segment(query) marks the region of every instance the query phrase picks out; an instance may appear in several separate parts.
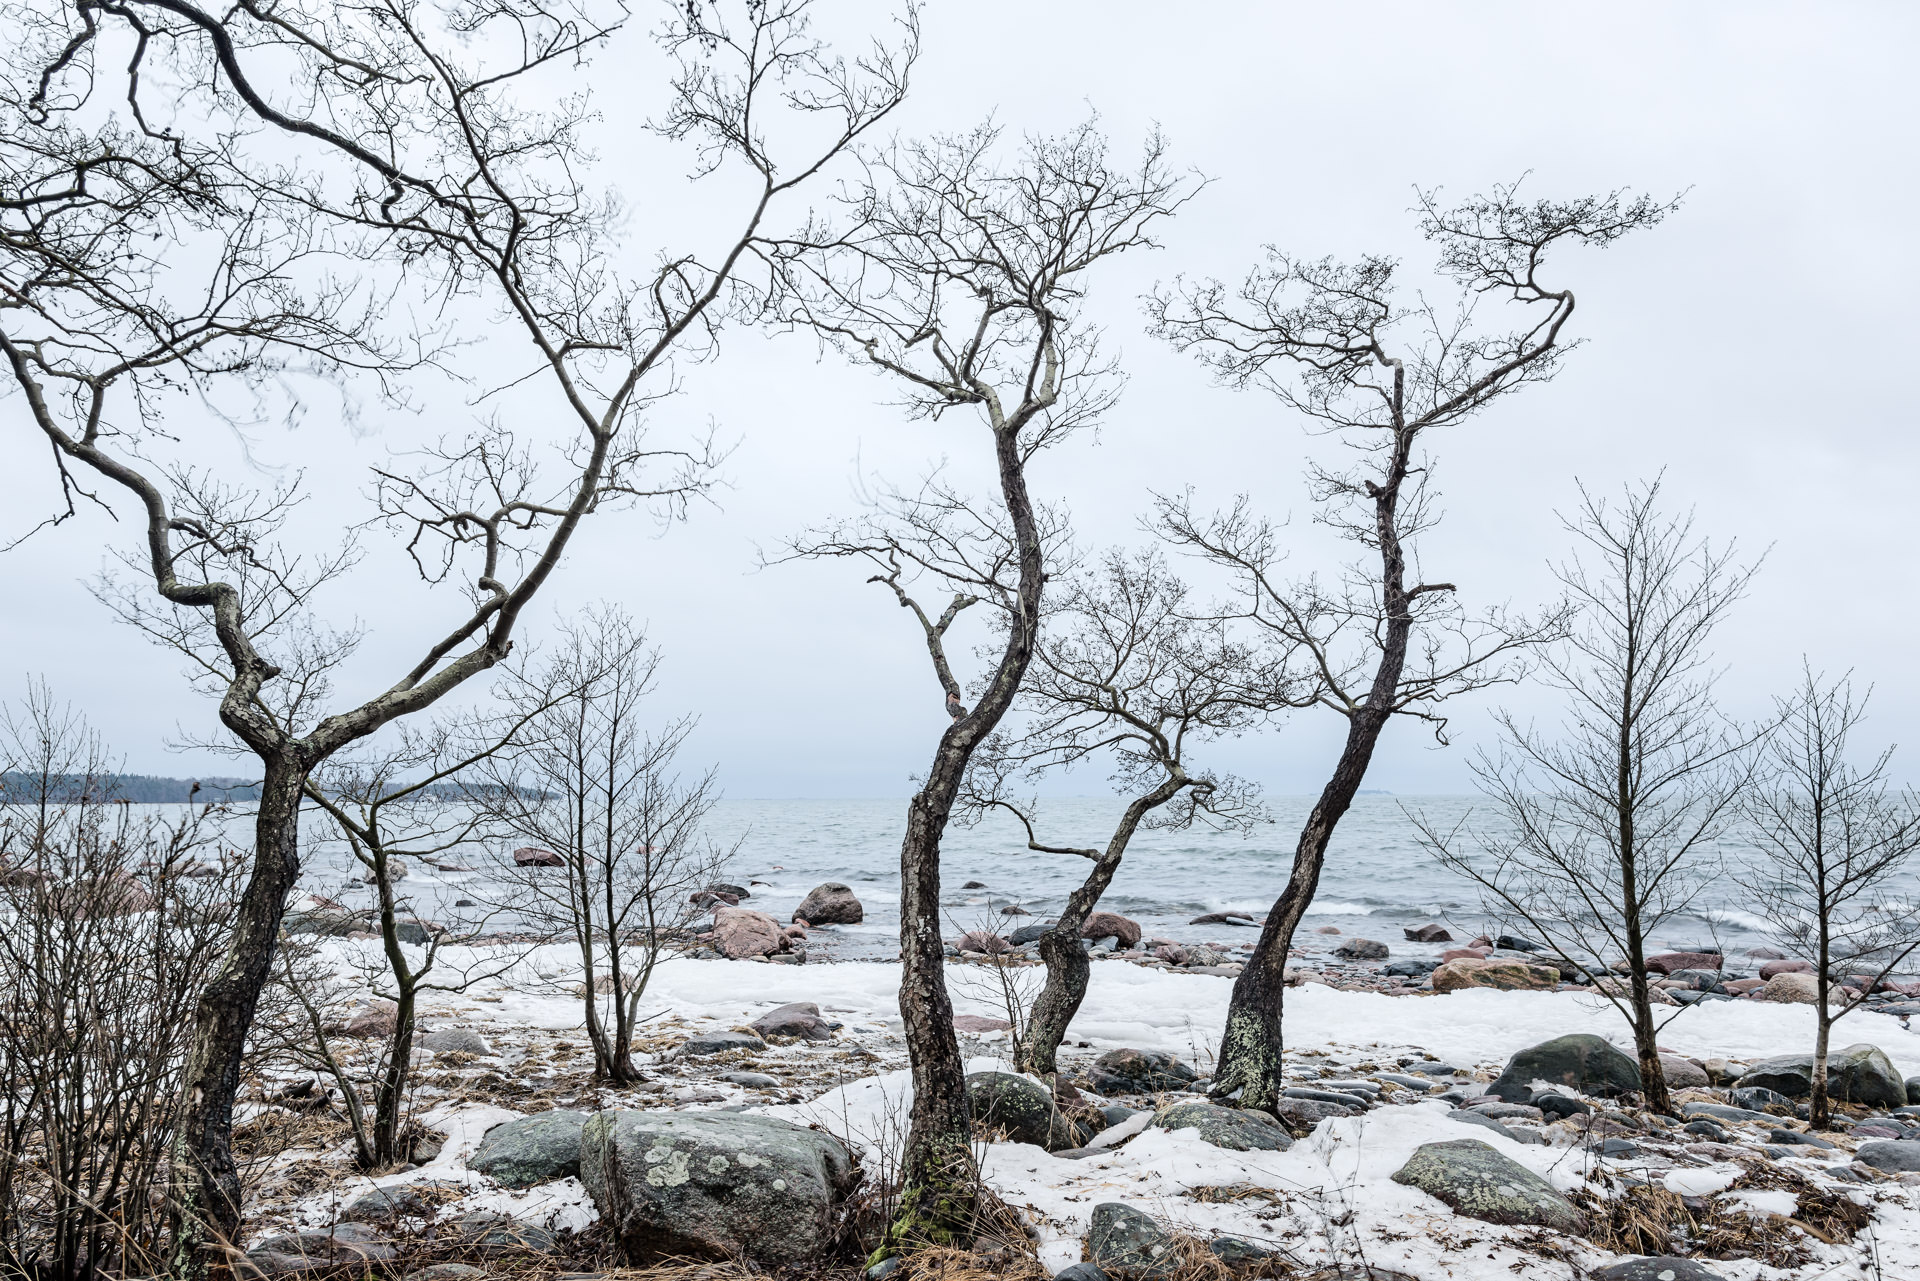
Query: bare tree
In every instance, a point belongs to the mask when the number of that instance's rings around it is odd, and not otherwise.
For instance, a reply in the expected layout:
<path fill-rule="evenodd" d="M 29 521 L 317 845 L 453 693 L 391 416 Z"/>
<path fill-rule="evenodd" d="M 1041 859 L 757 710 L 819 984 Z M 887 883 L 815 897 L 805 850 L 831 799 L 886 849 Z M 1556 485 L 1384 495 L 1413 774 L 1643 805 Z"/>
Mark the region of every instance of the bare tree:
<path fill-rule="evenodd" d="M 993 735 L 975 756 L 959 801 L 961 818 L 975 820 L 996 809 L 1016 816 L 1034 852 L 1082 857 L 1093 864 L 1039 944 L 1047 978 L 1024 1018 L 1014 1049 L 1017 1067 L 1050 1078 L 1057 1072 L 1057 1051 L 1085 996 L 1091 969 L 1081 939 L 1082 928 L 1115 876 L 1137 831 L 1205 826 L 1245 831 L 1262 819 L 1255 788 L 1244 780 L 1191 765 L 1192 747 L 1247 732 L 1280 708 L 1312 694 L 1312 680 L 1287 676 L 1284 654 L 1258 650 L 1232 637 L 1222 620 L 1192 617 L 1186 589 L 1155 552 L 1135 554 L 1109 551 L 1095 572 L 1074 576 L 1045 615 L 1042 640 L 1015 709 L 1018 726 Z M 1040 839 L 1045 808 L 1017 789 L 1057 772 L 1104 764 L 1127 804 L 1102 847 L 1074 847 Z"/>
<path fill-rule="evenodd" d="M 1808 668 L 1795 694 L 1779 700 L 1779 724 L 1763 749 L 1759 778 L 1743 797 L 1741 810 L 1758 850 L 1739 878 L 1776 939 L 1812 961 L 1817 1024 L 1810 1105 L 1811 1125 L 1826 1129 L 1831 1123 L 1828 1058 L 1832 1025 L 1853 1011 L 1920 947 L 1920 903 L 1895 889 L 1920 846 L 1920 805 L 1912 792 L 1896 793 L 1887 782 L 1892 748 L 1857 764 L 1850 746 L 1854 731 L 1865 718 L 1870 692 L 1856 696 L 1848 679 L 1825 684 Z"/>
<path fill-rule="evenodd" d="M 1543 680 L 1566 695 L 1570 708 L 1557 738 L 1503 710 L 1497 717 L 1504 739 L 1497 754 L 1482 753 L 1473 765 L 1480 789 L 1493 805 L 1495 825 L 1441 832 L 1421 820 L 1424 841 L 1441 862 L 1479 885 L 1493 908 L 1517 917 L 1559 955 L 1601 976 L 1623 958 L 1627 980 L 1596 985 L 1633 1028 L 1646 1106 L 1664 1114 L 1674 1111 L 1660 1061 L 1646 960 L 1650 936 L 1691 909 L 1719 865 L 1718 842 L 1736 820 L 1741 793 L 1750 780 L 1756 731 L 1733 724 L 1718 709 L 1709 643 L 1712 632 L 1744 594 L 1754 569 L 1737 563 L 1733 546 L 1717 547 L 1693 535 L 1691 517 L 1663 517 L 1657 481 L 1628 491 L 1618 509 L 1589 494 L 1568 526 L 1587 553 L 1555 571 L 1577 610 L 1571 635 L 1543 652 Z"/>
<path fill-rule="evenodd" d="M 36 682 L 20 707 L 0 714 L 0 1275 L 72 1281 L 112 1272 L 147 1275 L 163 1265 L 167 1236 L 162 1190 L 180 1111 L 178 1089 L 187 1061 L 192 1009 L 229 933 L 222 903 L 236 890 L 239 868 L 217 848 L 225 808 L 192 804 L 170 815 L 114 801 L 114 763 L 97 734 Z"/>
<path fill-rule="evenodd" d="M 504 905 L 527 923 L 565 934 L 580 950 L 584 1018 L 598 1076 L 618 1084 L 639 1079 L 631 1051 L 642 999 L 657 964 L 701 910 L 693 897 L 715 881 L 729 853 L 701 837 L 700 824 L 719 797 L 712 771 L 684 782 L 674 771 L 675 760 L 696 722 L 690 716 L 650 725 L 643 712 L 661 659 L 624 614 L 603 609 L 568 627 L 563 645 L 544 664 L 515 670 L 503 696 L 511 720 L 527 726 L 516 745 L 482 762 L 467 784 L 472 803 L 504 831 L 560 857 L 559 869 L 504 858 L 513 891 Z"/>
<path fill-rule="evenodd" d="M 115 596 L 121 613 L 187 653 L 219 702 L 222 725 L 263 767 L 252 876 L 236 910 L 233 944 L 197 1009 L 174 1196 L 178 1270 L 198 1275 L 239 1225 L 239 1190 L 229 1143 L 240 1056 L 298 866 L 297 813 L 310 771 L 340 749 L 429 706 L 507 657 L 520 619 L 590 515 L 638 502 L 673 518 L 714 484 L 712 442 L 656 446 L 643 433 L 642 411 L 675 387 L 674 361 L 706 358 L 726 317 L 759 296 L 742 278 L 774 208 L 892 111 L 902 98 L 918 35 L 909 16 L 898 43 L 846 61 L 808 35 L 806 0 L 753 4 L 735 25 L 696 5 L 665 4 L 661 39 L 675 67 L 657 132 L 695 148 L 696 178 L 737 167 L 752 179 L 715 255 L 673 251 L 640 280 L 618 270 L 619 203 L 586 186 L 588 101 L 575 80 L 560 94 L 546 78 L 580 65 L 625 22 L 625 6 L 508 2 L 204 8 L 190 0 L 137 0 L 112 6 L 35 4 L 9 80 L 1 349 L 32 424 L 53 452 L 66 501 L 127 499 L 139 514 L 138 577 Z M 398 371 L 446 356 L 471 336 L 414 329 L 420 312 L 488 327 L 503 315 L 530 360 L 489 361 L 480 395 L 528 405 L 529 430 L 497 418 L 375 475 L 375 515 L 402 540 L 424 579 L 461 584 L 455 615 L 367 700 L 330 710 L 326 677 L 351 655 L 354 632 L 331 633 L 312 618 L 317 593 L 353 564 L 352 537 L 330 536 L 307 558 L 273 545 L 297 493 L 256 494 L 196 468 L 194 441 L 170 438 L 158 419 L 181 390 L 213 394 L 226 378 L 259 392 L 298 365 L 339 376 L 365 368 L 388 390 Z M 803 135 L 791 154 L 768 137 Z M 193 233 L 191 249 L 155 248 Z"/>
<path fill-rule="evenodd" d="M 1335 582 L 1279 580 L 1282 549 L 1272 526 L 1254 516 L 1246 499 L 1225 514 L 1197 518 L 1183 497 L 1161 501 L 1161 524 L 1169 540 L 1226 568 L 1238 578 L 1244 600 L 1240 615 L 1309 652 L 1324 684 L 1319 702 L 1347 720 L 1347 735 L 1338 759 L 1298 838 L 1290 876 L 1232 993 L 1213 1091 L 1267 1111 L 1281 1098 L 1284 971 L 1293 935 L 1313 898 L 1332 834 L 1359 790 L 1380 737 L 1394 716 L 1413 716 L 1444 732 L 1440 704 L 1462 693 L 1514 677 L 1516 655 L 1555 630 L 1553 617 L 1530 622 L 1489 613 L 1471 622 L 1457 602 L 1454 584 L 1408 576 L 1419 533 L 1431 525 L 1427 433 L 1458 424 L 1499 398 L 1552 376 L 1570 345 L 1563 337 L 1574 310 L 1574 294 L 1541 280 L 1546 258 L 1560 246 L 1603 246 L 1662 219 L 1674 205 L 1621 194 L 1527 203 L 1509 186 L 1444 209 L 1433 192 L 1421 195 L 1421 231 L 1439 250 L 1439 270 L 1461 288 L 1457 301 L 1447 310 L 1421 296 L 1400 301 L 1393 260 L 1371 256 L 1353 264 L 1292 258 L 1274 249 L 1234 293 L 1216 281 L 1158 291 L 1148 307 L 1154 330 L 1177 348 L 1195 353 L 1227 386 L 1262 388 L 1342 441 L 1359 459 L 1343 471 L 1316 467 L 1310 474 L 1318 518 L 1368 552 Z M 1521 309 L 1520 327 L 1487 330 L 1476 323 L 1477 303 L 1491 295 Z"/>
<path fill-rule="evenodd" d="M 1046 523 L 1029 493 L 1028 468 L 1041 450 L 1097 419 L 1117 395 L 1117 380 L 1078 310 L 1088 272 L 1110 256 L 1151 245 L 1151 225 L 1180 207 L 1192 186 L 1168 172 L 1157 136 L 1133 170 L 1110 164 L 1104 138 L 1091 122 L 1063 136 L 1029 138 L 1017 160 L 1004 160 L 996 127 L 885 149 L 868 157 L 870 180 L 843 202 L 843 225 L 824 225 L 784 248 L 785 313 L 893 382 L 912 418 L 933 419 L 964 409 L 988 429 L 997 493 L 993 503 L 973 503 L 942 484 L 914 496 L 896 495 L 866 520 L 803 539 L 794 555 L 865 557 L 920 625 L 950 718 L 908 811 L 901 856 L 902 1011 L 915 1090 L 899 1213 L 883 1253 L 924 1242 L 946 1242 L 967 1229 L 976 1197 L 964 1076 L 945 982 L 940 907 L 940 844 L 971 757 L 1009 709 L 1034 655 L 1045 574 Z M 945 649 L 947 630 L 961 611 L 982 600 L 992 603 L 1000 643 L 969 710 Z M 955 594 L 936 619 L 906 589 L 923 572 Z"/>

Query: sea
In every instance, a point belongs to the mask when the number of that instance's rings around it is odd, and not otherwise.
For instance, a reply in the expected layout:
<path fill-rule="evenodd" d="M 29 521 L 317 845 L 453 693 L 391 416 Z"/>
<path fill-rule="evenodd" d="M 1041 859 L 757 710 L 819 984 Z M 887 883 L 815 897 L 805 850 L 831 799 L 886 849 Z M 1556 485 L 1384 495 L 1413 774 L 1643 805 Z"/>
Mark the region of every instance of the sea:
<path fill-rule="evenodd" d="M 899 848 L 908 801 L 891 799 L 722 800 L 707 818 L 706 835 L 735 853 L 722 879 L 751 889 L 744 905 L 787 919 L 810 888 L 835 881 L 850 885 L 866 911 L 861 924 L 817 930 L 809 951 L 823 959 L 889 959 L 898 956 Z M 1336 830 L 1317 895 L 1301 931 L 1302 940 L 1322 927 L 1386 943 L 1394 956 L 1427 957 L 1441 948 L 1405 941 L 1404 927 L 1438 921 L 1459 941 L 1489 930 L 1525 931 L 1483 902 L 1476 885 L 1439 865 L 1420 842 L 1416 817 L 1443 829 L 1484 816 L 1484 803 L 1472 797 L 1361 795 Z M 1268 797 L 1270 820 L 1245 833 L 1194 828 L 1138 832 L 1100 907 L 1137 920 L 1148 936 L 1184 942 L 1251 943 L 1254 929 L 1189 923 L 1203 914 L 1233 912 L 1262 917 L 1286 883 L 1297 836 L 1313 798 Z M 1022 830 L 1011 817 L 996 817 L 972 826 L 951 826 L 943 844 L 943 901 L 949 936 L 984 927 L 1004 932 L 1055 914 L 1089 869 L 1083 857 L 1029 851 Z M 1655 946 L 1679 950 L 1713 940 L 1731 953 L 1771 942 L 1733 875 L 1713 878 L 1689 914 L 1673 917 L 1654 938 Z M 1123 806 L 1113 798 L 1047 800 L 1041 840 L 1060 846 L 1102 847 Z M 505 851 L 473 851 L 447 856 L 481 870 L 453 874 L 415 865 L 404 885 L 418 913 L 431 919 L 438 902 L 482 888 L 487 863 Z M 372 903 L 344 852 L 309 825 L 306 887 L 354 907 Z M 1750 850 L 1736 833 L 1717 851 L 1736 861 Z"/>

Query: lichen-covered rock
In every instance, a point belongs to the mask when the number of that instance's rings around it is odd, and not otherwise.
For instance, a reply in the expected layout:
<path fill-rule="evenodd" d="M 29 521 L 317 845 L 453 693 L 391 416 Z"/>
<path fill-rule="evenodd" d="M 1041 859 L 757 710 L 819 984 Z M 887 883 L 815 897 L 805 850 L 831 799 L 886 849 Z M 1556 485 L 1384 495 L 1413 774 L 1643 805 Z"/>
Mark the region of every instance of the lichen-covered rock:
<path fill-rule="evenodd" d="M 1179 1265 L 1172 1235 L 1151 1216 L 1122 1203 L 1107 1202 L 1096 1205 L 1092 1212 L 1086 1248 L 1090 1261 L 1108 1275 L 1126 1281 L 1152 1281 L 1172 1275 Z"/>
<path fill-rule="evenodd" d="M 1127 1093 L 1151 1093 L 1182 1090 L 1198 1078 L 1198 1074 L 1171 1054 L 1127 1048 L 1111 1050 L 1097 1058 L 1088 1071 L 1088 1084 L 1097 1092 L 1104 1094 Z"/>
<path fill-rule="evenodd" d="M 1037 1145 L 1049 1151 L 1063 1151 L 1084 1147 L 1092 1135 L 1060 1111 L 1052 1095 L 1044 1087 L 1025 1077 L 999 1072 L 971 1073 L 966 1079 L 970 1115 L 977 1130 L 988 1135 L 1004 1133 L 1010 1141 Z"/>
<path fill-rule="evenodd" d="M 1487 1092 L 1511 1103 L 1527 1103 L 1537 1091 L 1536 1082 L 1569 1087 L 1589 1096 L 1611 1097 L 1641 1089 L 1642 1084 L 1637 1061 L 1597 1035 L 1583 1033 L 1563 1036 L 1517 1052 L 1497 1079 L 1489 1085 Z"/>
<path fill-rule="evenodd" d="M 848 885 L 830 881 L 816 887 L 807 894 L 790 919 L 797 921 L 804 920 L 810 925 L 848 925 L 861 923 L 864 918 L 863 906 Z"/>
<path fill-rule="evenodd" d="M 1633 1259 L 1600 1268 L 1589 1274 L 1591 1281 L 1723 1281 L 1721 1274 L 1692 1259 L 1675 1256 L 1660 1256 Z"/>
<path fill-rule="evenodd" d="M 1141 927 L 1135 921 L 1115 913 L 1102 911 L 1090 914 L 1082 926 L 1081 937 L 1088 940 L 1098 941 L 1110 937 L 1115 939 L 1118 949 L 1130 949 L 1139 943 L 1142 937 Z"/>
<path fill-rule="evenodd" d="M 787 942 L 782 926 L 771 916 L 754 910 L 722 905 L 715 907 L 713 914 L 714 945 L 729 959 L 744 959 L 749 957 L 771 955 L 782 950 Z"/>
<path fill-rule="evenodd" d="M 1470 988 L 1491 988 L 1501 990 L 1551 990 L 1559 980 L 1559 971 L 1554 967 L 1527 962 L 1466 957 L 1447 961 L 1432 972 L 1432 984 L 1435 992 L 1441 993 Z"/>
<path fill-rule="evenodd" d="M 1238 1151 L 1284 1151 L 1291 1147 L 1293 1139 L 1275 1118 L 1263 1112 L 1235 1109 L 1198 1101 L 1176 1104 L 1161 1111 L 1154 1118 L 1153 1125 L 1166 1130 L 1195 1129 L 1203 1141 L 1213 1146 Z"/>
<path fill-rule="evenodd" d="M 799 1265 L 816 1261 L 831 1244 L 836 1208 L 859 1179 L 848 1149 L 832 1136 L 769 1117 L 735 1113 L 616 1110 L 596 1114 L 584 1128 L 580 1142 L 581 1179 L 625 1260 L 639 1266 L 669 1257 L 742 1258 L 769 1265 Z"/>
<path fill-rule="evenodd" d="M 558 1109 L 501 1123 L 487 1130 L 473 1155 L 467 1160 L 468 1169 L 486 1175 L 507 1188 L 521 1189 L 579 1173 L 580 1137 L 589 1115 L 579 1111 Z"/>
<path fill-rule="evenodd" d="M 777 1007 L 757 1018 L 749 1025 L 762 1036 L 784 1036 L 797 1037 L 812 1041 L 828 1041 L 841 1025 L 823 1018 L 818 1005 L 811 1002 L 794 1002 Z"/>
<path fill-rule="evenodd" d="M 1401 1169 L 1391 1176 L 1394 1181 L 1433 1195 L 1461 1215 L 1497 1224 L 1530 1224 L 1570 1233 L 1583 1231 L 1585 1224 L 1581 1213 L 1539 1176 L 1474 1138 L 1422 1144 Z"/>
<path fill-rule="evenodd" d="M 1905 1106 L 1907 1086 L 1887 1056 L 1876 1047 L 1862 1042 L 1828 1053 L 1828 1094 L 1833 1100 L 1886 1108 Z M 1808 1098 L 1812 1088 L 1813 1056 L 1809 1053 L 1772 1057 L 1754 1064 L 1736 1083 L 1737 1088 L 1764 1088 L 1790 1098 Z"/>

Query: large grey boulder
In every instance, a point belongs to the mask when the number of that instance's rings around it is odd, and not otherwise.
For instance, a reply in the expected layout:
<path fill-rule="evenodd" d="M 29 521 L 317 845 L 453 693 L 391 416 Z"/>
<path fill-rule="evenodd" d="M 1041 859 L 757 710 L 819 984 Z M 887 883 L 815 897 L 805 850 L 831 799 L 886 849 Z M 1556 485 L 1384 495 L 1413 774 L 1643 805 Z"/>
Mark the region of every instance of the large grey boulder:
<path fill-rule="evenodd" d="M 1695 1260 L 1674 1256 L 1660 1256 L 1633 1259 L 1599 1268 L 1590 1274 L 1591 1281 L 1724 1281 L 1721 1275 Z"/>
<path fill-rule="evenodd" d="M 852 891 L 846 884 L 829 882 L 821 885 L 810 891 L 793 913 L 791 919 L 806 922 L 810 925 L 835 925 L 858 924 L 864 920 L 864 908 Z"/>
<path fill-rule="evenodd" d="M 842 1024 L 822 1018 L 819 1006 L 811 1002 L 794 1002 L 777 1007 L 753 1020 L 750 1026 L 762 1036 L 782 1036 L 797 1037 L 812 1041 L 828 1041 Z"/>
<path fill-rule="evenodd" d="M 1854 1154 L 1855 1160 L 1886 1173 L 1920 1172 L 1920 1142 L 1909 1140 L 1877 1140 L 1860 1144 Z"/>
<path fill-rule="evenodd" d="M 423 1034 L 418 1041 L 419 1048 L 434 1053 L 468 1053 L 481 1056 L 493 1054 L 492 1047 L 478 1032 L 463 1028 L 448 1028 Z"/>
<path fill-rule="evenodd" d="M 1888 1108 L 1903 1106 L 1907 1100 L 1905 1083 L 1886 1055 L 1875 1046 L 1862 1043 L 1829 1052 L 1827 1086 L 1830 1099 Z M 1810 1053 L 1769 1058 L 1753 1065 L 1736 1083 L 1738 1088 L 1761 1087 L 1795 1099 L 1810 1096 L 1814 1059 Z"/>
<path fill-rule="evenodd" d="M 1151 1093 L 1183 1090 L 1198 1078 L 1198 1074 L 1171 1054 L 1133 1049 L 1116 1049 L 1101 1055 L 1088 1070 L 1088 1083 L 1096 1092 L 1104 1094 L 1129 1093 Z"/>
<path fill-rule="evenodd" d="M 1569 1233 L 1583 1231 L 1585 1223 L 1579 1211 L 1539 1176 L 1474 1138 L 1422 1144 L 1392 1180 L 1432 1195 L 1462 1215 L 1497 1224 L 1524 1224 L 1542 1226 Z"/>
<path fill-rule="evenodd" d="M 1284 1151 L 1291 1147 L 1293 1139 L 1275 1118 L 1263 1112 L 1235 1109 L 1198 1101 L 1176 1104 L 1159 1112 L 1152 1123 L 1156 1127 L 1169 1130 L 1196 1129 L 1201 1139 L 1212 1146 L 1239 1151 Z"/>
<path fill-rule="evenodd" d="M 858 1181 L 858 1170 L 847 1148 L 831 1136 L 769 1117 L 737 1113 L 622 1110 L 597 1113 L 584 1128 L 580 1148 L 582 1181 L 626 1262 L 641 1266 L 668 1257 L 738 1258 L 768 1265 L 800 1265 L 816 1261 L 831 1244 L 836 1208 Z"/>
<path fill-rule="evenodd" d="M 1108 1202 L 1096 1205 L 1092 1212 L 1086 1248 L 1090 1261 L 1107 1275 L 1129 1281 L 1152 1281 L 1172 1275 L 1178 1269 L 1179 1259 L 1172 1235 L 1150 1215 L 1121 1203 Z"/>
<path fill-rule="evenodd" d="M 486 1175 L 507 1188 L 519 1189 L 579 1174 L 581 1133 L 589 1114 L 575 1110 L 558 1109 L 501 1123 L 487 1130 L 473 1155 L 467 1160 L 468 1169 Z"/>
<path fill-rule="evenodd" d="M 1905 1085 L 1906 1102 L 1910 1105 L 1920 1104 L 1920 1075 L 1906 1078 Z"/>
<path fill-rule="evenodd" d="M 1025 1077 L 999 1072 L 971 1073 L 966 1079 L 970 1112 L 975 1127 L 989 1135 L 1003 1133 L 1011 1141 L 1036 1145 L 1055 1152 L 1083 1148 L 1092 1136 L 1085 1129 L 1060 1112 L 1051 1094 L 1041 1085 Z"/>
<path fill-rule="evenodd" d="M 1639 1090 L 1642 1084 L 1637 1061 L 1597 1035 L 1581 1033 L 1562 1036 L 1517 1052 L 1499 1077 L 1489 1085 L 1487 1092 L 1511 1103 L 1526 1103 L 1537 1091 L 1535 1081 L 1569 1087 L 1587 1095 L 1610 1097 Z"/>

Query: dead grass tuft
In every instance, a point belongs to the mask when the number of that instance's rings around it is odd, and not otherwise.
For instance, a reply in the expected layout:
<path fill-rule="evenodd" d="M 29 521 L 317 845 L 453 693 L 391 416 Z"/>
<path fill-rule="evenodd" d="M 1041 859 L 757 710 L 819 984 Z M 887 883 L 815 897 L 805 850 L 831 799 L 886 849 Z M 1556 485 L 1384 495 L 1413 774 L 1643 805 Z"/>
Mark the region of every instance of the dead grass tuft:
<path fill-rule="evenodd" d="M 1664 1188 L 1651 1185 L 1629 1187 L 1619 1197 L 1608 1198 L 1579 1189 L 1569 1195 L 1586 1214 L 1589 1240 L 1611 1253 L 1660 1256 L 1677 1253 L 1675 1233 L 1685 1233 L 1694 1226 L 1693 1217 L 1680 1196 Z"/>
<path fill-rule="evenodd" d="M 1048 1281 L 1048 1271 L 1030 1254 L 1018 1254 L 1010 1257 L 1002 1250 L 981 1251 L 951 1247 L 930 1247 L 907 1255 L 903 1267 L 906 1281 Z"/>

